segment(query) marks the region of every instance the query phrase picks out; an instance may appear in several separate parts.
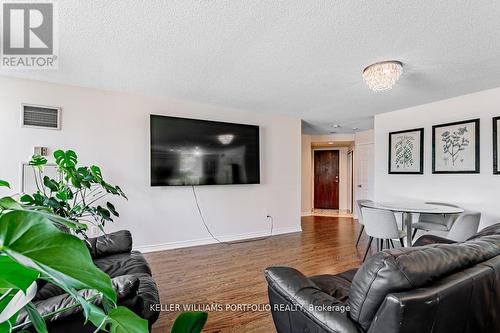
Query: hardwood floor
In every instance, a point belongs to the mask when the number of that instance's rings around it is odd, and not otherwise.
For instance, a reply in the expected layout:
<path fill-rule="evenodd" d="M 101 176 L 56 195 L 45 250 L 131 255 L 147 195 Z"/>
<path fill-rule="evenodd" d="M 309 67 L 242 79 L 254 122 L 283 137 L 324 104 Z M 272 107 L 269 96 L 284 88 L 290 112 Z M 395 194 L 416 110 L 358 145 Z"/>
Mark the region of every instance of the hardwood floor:
<path fill-rule="evenodd" d="M 285 265 L 296 268 L 307 275 L 330 273 L 338 273 L 360 265 L 366 244 L 366 238 L 362 239 L 358 248 L 354 247 L 360 226 L 350 217 L 302 217 L 302 226 L 303 232 L 276 236 L 260 241 L 230 245 L 218 244 L 158 252 L 147 254 L 147 258 L 152 267 L 154 277 L 159 287 L 162 304 L 268 304 L 267 285 L 262 271 L 269 266 Z M 209 312 L 209 317 L 204 332 L 232 332 L 263 333 L 276 332 L 269 312 L 229 312 Z M 173 320 L 179 312 L 161 312 L 161 316 L 153 328 L 153 333 L 168 332 Z"/>

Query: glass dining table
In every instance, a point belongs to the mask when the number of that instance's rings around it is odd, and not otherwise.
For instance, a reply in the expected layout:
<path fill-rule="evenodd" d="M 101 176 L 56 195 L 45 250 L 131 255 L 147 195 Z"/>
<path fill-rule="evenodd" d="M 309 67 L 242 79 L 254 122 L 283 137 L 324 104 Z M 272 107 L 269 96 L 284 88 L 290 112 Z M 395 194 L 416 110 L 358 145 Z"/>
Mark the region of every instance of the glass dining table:
<path fill-rule="evenodd" d="M 406 228 L 407 239 L 406 246 L 412 246 L 413 242 L 412 237 L 412 214 L 416 213 L 435 214 L 459 214 L 465 212 L 462 208 L 443 205 L 420 202 L 384 202 L 368 201 L 361 203 L 361 206 L 369 208 L 388 210 L 397 213 L 402 213 L 403 223 L 403 228 Z"/>

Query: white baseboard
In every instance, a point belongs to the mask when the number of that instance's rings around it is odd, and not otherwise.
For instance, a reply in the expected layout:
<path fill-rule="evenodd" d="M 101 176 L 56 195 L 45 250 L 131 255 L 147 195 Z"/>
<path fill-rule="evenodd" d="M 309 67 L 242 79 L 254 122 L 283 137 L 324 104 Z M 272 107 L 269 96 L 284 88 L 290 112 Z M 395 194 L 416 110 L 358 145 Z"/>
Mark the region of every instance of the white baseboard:
<path fill-rule="evenodd" d="M 209 237 L 210 238 L 205 238 L 190 240 L 172 242 L 156 244 L 152 245 L 143 245 L 135 247 L 134 246 L 134 250 L 140 251 L 144 253 L 153 252 L 176 249 L 197 246 L 213 244 L 217 243 L 217 241 Z M 261 231 L 259 232 L 255 232 L 240 234 L 224 236 L 215 236 L 220 240 L 224 242 L 231 242 L 243 240 L 248 239 L 265 237 L 269 236 L 269 231 Z M 290 233 L 298 232 L 302 231 L 299 225 L 298 227 L 279 228 L 273 230 L 272 236 Z"/>
<path fill-rule="evenodd" d="M 311 211 L 303 211 L 305 212 L 301 212 L 301 216 L 311 216 L 312 212 L 311 214 Z"/>

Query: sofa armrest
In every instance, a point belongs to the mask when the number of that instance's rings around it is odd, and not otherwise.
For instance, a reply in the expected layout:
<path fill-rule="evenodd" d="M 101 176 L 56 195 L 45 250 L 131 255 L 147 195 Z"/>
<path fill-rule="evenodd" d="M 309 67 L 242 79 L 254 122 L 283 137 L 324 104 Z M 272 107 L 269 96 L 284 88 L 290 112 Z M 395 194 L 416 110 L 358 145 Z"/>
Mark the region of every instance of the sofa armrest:
<path fill-rule="evenodd" d="M 65 293 L 42 300 L 34 302 L 35 307 L 41 316 L 46 316 L 53 313 L 50 317 L 46 319 L 49 322 L 53 322 L 82 313 L 82 309 L 78 301 L 67 293 Z M 82 297 L 88 300 L 95 305 L 101 305 L 101 297 L 99 293 L 94 290 L 87 289 L 78 291 L 78 294 Z M 20 312 L 16 322 L 16 327 L 31 326 L 31 321 L 25 309 L 22 309 Z"/>
<path fill-rule="evenodd" d="M 122 275 L 112 279 L 112 283 L 113 287 L 116 292 L 117 296 L 117 300 L 119 301 L 126 298 L 135 296 L 137 294 L 139 286 L 139 277 L 132 275 Z"/>
<path fill-rule="evenodd" d="M 297 270 L 287 267 L 270 267 L 265 270 L 265 275 L 269 285 L 269 288 L 299 310 L 304 315 L 310 320 L 327 332 L 346 333 L 350 333 L 359 332 L 357 326 L 348 316 L 348 306 L 323 291 L 313 282 Z M 271 304 L 273 315 L 278 315 L 282 304 Z M 283 328 L 278 328 L 278 332 L 300 332 L 299 328 Z M 293 316 L 297 312 L 291 312 L 289 315 Z M 271 297 L 271 303 L 273 303 L 273 299 Z"/>
<path fill-rule="evenodd" d="M 92 258 L 96 259 L 97 258 L 109 255 L 120 253 L 130 252 L 132 249 L 132 237 L 130 231 L 126 230 L 123 230 L 111 233 L 101 236 L 93 238 L 89 238 L 87 241 L 87 245 L 91 254 Z"/>
<path fill-rule="evenodd" d="M 72 318 L 76 315 L 80 315 L 83 311 L 78 301 L 67 293 L 63 293 L 41 300 L 35 301 L 34 303 L 39 313 L 44 316 L 54 313 L 56 313 L 46 319 L 50 322 L 60 321 L 59 320 Z M 111 279 L 112 285 L 117 294 L 117 302 L 130 297 L 135 297 L 138 291 L 139 283 L 140 282 L 138 277 L 131 275 L 124 275 Z M 90 301 L 92 304 L 100 306 L 102 302 L 101 296 L 97 291 L 89 289 L 79 290 L 78 294 L 82 297 Z M 26 311 L 23 309 L 20 313 L 15 326 L 20 326 L 31 325 L 29 317 Z"/>
<path fill-rule="evenodd" d="M 423 235 L 417 239 L 413 245 L 414 246 L 423 246 L 433 244 L 451 244 L 456 243 L 455 241 L 445 238 L 434 235 Z"/>

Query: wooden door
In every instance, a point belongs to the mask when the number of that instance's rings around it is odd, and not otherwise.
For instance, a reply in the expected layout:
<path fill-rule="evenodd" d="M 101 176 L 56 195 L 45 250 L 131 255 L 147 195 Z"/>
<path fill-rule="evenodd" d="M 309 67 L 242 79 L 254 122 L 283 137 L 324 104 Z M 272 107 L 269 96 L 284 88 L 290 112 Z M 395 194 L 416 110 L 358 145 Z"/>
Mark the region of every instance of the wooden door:
<path fill-rule="evenodd" d="M 324 209 L 339 209 L 339 150 L 327 150 L 323 151 L 314 151 L 314 207 Z"/>

